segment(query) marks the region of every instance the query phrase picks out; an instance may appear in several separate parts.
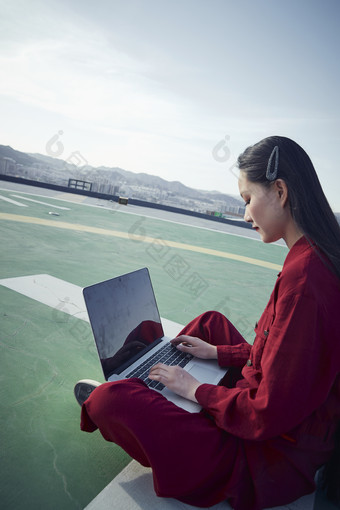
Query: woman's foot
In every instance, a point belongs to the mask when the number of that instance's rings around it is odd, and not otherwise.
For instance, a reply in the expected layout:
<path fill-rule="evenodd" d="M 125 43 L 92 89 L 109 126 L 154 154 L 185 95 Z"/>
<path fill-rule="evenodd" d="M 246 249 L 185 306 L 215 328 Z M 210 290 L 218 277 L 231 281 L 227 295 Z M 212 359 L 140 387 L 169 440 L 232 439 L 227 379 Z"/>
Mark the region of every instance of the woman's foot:
<path fill-rule="evenodd" d="M 88 379 L 84 379 L 77 382 L 74 388 L 74 391 L 75 397 L 80 406 L 86 401 L 95 388 L 96 388 L 102 383 L 92 380 Z"/>

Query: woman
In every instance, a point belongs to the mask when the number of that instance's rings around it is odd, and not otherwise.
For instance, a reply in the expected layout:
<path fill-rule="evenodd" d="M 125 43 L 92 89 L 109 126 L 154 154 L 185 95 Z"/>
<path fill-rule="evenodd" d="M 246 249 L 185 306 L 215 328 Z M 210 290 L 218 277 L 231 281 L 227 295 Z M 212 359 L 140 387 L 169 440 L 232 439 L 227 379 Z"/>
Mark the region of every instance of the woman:
<path fill-rule="evenodd" d="M 82 407 L 81 429 L 91 432 L 98 428 L 105 439 L 117 443 L 143 465 L 152 467 L 155 490 L 159 496 L 172 497 L 196 506 L 206 507 L 227 499 L 235 510 L 256 510 L 287 503 L 313 491 L 315 474 L 322 465 L 334 463 L 325 473 L 330 495 L 338 497 L 336 484 L 330 478 L 339 466 L 339 453 L 332 459 L 336 443 L 336 429 L 340 419 L 340 228 L 327 202 L 310 159 L 301 147 L 291 140 L 276 136 L 263 140 L 245 151 L 238 159 L 240 173 L 239 188 L 246 205 L 245 218 L 267 243 L 283 238 L 290 250 L 267 305 L 255 329 L 256 337 L 253 346 L 248 344 L 227 318 L 217 312 L 207 312 L 191 322 L 173 342 L 180 350 L 189 352 L 200 358 L 217 358 L 221 366 L 231 367 L 222 383 L 217 386 L 201 383 L 179 367 L 158 364 L 151 369 L 149 377 L 162 383 L 178 394 L 199 403 L 204 410 L 193 414 L 180 409 L 137 379 L 104 384 L 95 389 Z"/>

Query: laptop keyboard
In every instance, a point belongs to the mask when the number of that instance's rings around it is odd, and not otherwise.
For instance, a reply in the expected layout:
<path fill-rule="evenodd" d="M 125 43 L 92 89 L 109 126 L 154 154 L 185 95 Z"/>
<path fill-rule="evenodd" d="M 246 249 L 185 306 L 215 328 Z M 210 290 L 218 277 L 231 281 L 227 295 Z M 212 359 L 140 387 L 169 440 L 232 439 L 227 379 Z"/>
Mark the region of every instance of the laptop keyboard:
<path fill-rule="evenodd" d="M 137 377 L 141 379 L 150 387 L 161 391 L 164 387 L 163 383 L 149 379 L 148 376 L 151 367 L 160 362 L 169 365 L 177 365 L 183 367 L 194 357 L 190 354 L 186 353 L 180 351 L 174 346 L 170 343 L 168 343 L 140 365 L 135 369 L 125 376 L 128 378 Z"/>

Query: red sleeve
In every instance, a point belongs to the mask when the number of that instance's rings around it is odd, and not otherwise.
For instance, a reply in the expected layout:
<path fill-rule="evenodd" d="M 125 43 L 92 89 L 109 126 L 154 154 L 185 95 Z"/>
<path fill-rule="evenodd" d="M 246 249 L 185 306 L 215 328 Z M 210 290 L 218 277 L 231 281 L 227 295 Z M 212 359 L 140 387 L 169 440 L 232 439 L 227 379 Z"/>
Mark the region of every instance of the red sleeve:
<path fill-rule="evenodd" d="M 251 440 L 265 440 L 288 432 L 308 416 L 325 401 L 339 369 L 339 338 L 340 322 L 336 304 L 339 300 L 339 294 L 332 300 L 328 299 L 328 307 L 313 296 L 305 294 L 303 286 L 299 289 L 299 282 L 290 282 L 289 289 L 281 293 L 276 303 L 275 319 L 271 312 L 275 310 L 268 305 L 260 320 L 256 337 L 250 357 L 251 366 L 246 365 L 242 372 L 244 379 L 233 388 L 203 384 L 196 391 L 196 399 L 214 418 L 218 426 L 236 436 Z M 336 336 L 334 327 L 338 328 Z M 319 295 L 323 289 L 318 289 Z"/>
<path fill-rule="evenodd" d="M 222 367 L 234 366 L 235 367 L 243 367 L 246 363 L 249 358 L 252 346 L 246 343 L 242 343 L 237 345 L 221 345 L 217 346 L 218 363 Z"/>

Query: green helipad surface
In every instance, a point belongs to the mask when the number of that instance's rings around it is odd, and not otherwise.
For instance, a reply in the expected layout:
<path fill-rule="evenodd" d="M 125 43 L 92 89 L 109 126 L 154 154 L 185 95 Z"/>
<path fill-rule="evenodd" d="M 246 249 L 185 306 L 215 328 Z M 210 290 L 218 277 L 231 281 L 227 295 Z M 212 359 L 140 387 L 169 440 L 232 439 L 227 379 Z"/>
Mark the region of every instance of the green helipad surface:
<path fill-rule="evenodd" d="M 47 274 L 81 287 L 145 266 L 149 268 L 161 316 L 183 325 L 205 310 L 216 309 L 226 314 L 251 343 L 253 336 L 253 326 L 266 304 L 287 250 L 278 245 L 265 245 L 248 237 L 249 230 L 217 225 L 203 220 L 200 225 L 187 217 L 182 225 L 175 214 L 151 212 L 129 206 L 119 208 L 115 203 L 94 201 L 81 197 L 0 182 L 0 196 L 18 203 L 0 199 L 1 265 L 0 279 Z M 98 433 L 86 434 L 79 430 L 79 408 L 73 397 L 73 384 L 81 378 L 103 379 L 89 325 L 81 320 L 64 313 L 62 304 L 56 309 L 0 285 L 1 309 L 0 347 L 1 409 L 1 505 L 7 509 L 81 509 L 95 497 L 129 461 L 129 457 L 116 446 L 105 442 Z"/>

